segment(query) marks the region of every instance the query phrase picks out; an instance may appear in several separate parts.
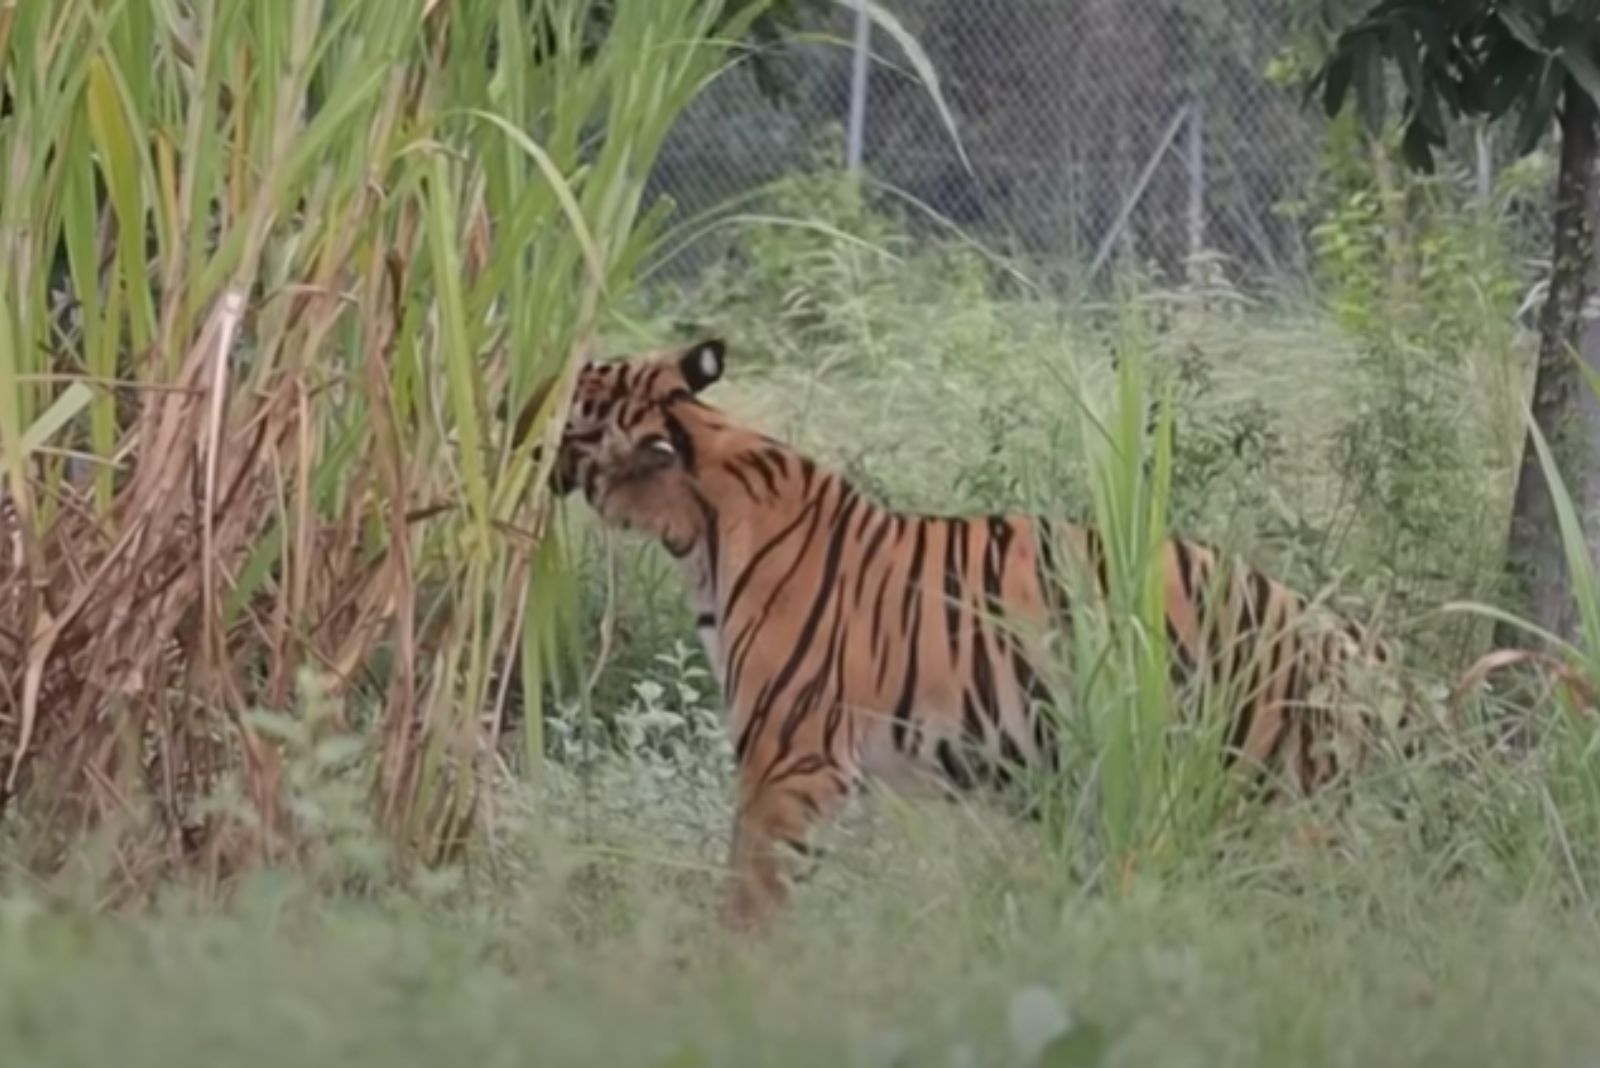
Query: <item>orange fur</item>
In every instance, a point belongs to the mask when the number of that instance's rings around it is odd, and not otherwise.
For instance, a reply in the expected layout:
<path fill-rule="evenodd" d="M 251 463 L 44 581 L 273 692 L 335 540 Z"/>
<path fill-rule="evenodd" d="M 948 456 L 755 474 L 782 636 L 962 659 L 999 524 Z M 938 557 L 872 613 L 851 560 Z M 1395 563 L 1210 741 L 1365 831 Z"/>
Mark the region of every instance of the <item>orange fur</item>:
<path fill-rule="evenodd" d="M 812 830 L 833 817 L 868 777 L 905 786 L 928 780 L 950 789 L 1005 783 L 1021 767 L 1055 766 L 1057 737 L 1041 710 L 1039 635 L 1070 611 L 1050 574 L 1068 556 L 1102 569 L 1099 541 L 1091 528 L 1021 516 L 942 517 L 909 515 L 880 507 L 797 451 L 702 403 L 697 394 L 722 374 L 723 343 L 708 341 L 627 361 L 588 364 L 579 376 L 555 476 L 558 492 L 580 488 L 606 523 L 657 538 L 687 571 L 701 637 L 724 691 L 739 773 L 738 810 L 731 845 L 730 919 L 741 925 L 762 922 L 786 897 L 779 846 L 805 851 Z M 1168 638 L 1180 666 L 1227 666 L 1249 683 L 1229 728 L 1228 759 L 1275 774 L 1300 793 L 1319 789 L 1345 771 L 1340 754 L 1361 753 L 1364 725 L 1307 703 L 1308 689 L 1350 658 L 1388 659 L 1390 653 L 1352 622 L 1310 639 L 1294 628 L 1308 606 L 1296 592 L 1242 566 L 1210 584 L 1222 565 L 1212 549 L 1175 537 L 1163 549 Z M 1334 734 L 1355 747 L 1326 745 Z"/>

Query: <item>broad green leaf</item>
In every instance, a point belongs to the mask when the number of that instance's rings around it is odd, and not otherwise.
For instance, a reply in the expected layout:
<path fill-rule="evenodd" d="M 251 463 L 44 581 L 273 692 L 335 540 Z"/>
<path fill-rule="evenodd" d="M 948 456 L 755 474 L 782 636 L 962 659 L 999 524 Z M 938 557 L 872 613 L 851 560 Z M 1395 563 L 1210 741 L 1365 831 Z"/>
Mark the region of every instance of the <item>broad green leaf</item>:
<path fill-rule="evenodd" d="M 1534 52 L 1547 52 L 1548 50 L 1542 41 L 1535 21 L 1521 10 L 1516 3 L 1499 3 L 1494 6 L 1494 15 L 1527 50 Z"/>
<path fill-rule="evenodd" d="M 1503 115 L 1520 101 L 1536 92 L 1542 65 L 1541 56 L 1522 47 L 1511 35 L 1502 31 L 1501 35 L 1491 47 L 1483 68 L 1485 76 L 1472 82 L 1481 85 L 1481 94 L 1477 104 L 1487 118 L 1494 119 Z"/>
<path fill-rule="evenodd" d="M 1324 70 L 1323 75 L 1323 104 L 1325 113 L 1331 116 L 1337 115 L 1342 107 L 1354 73 L 1354 58 L 1348 48 L 1341 48 Z"/>
<path fill-rule="evenodd" d="M 1560 85 L 1564 79 L 1564 69 L 1548 56 L 1543 62 L 1536 91 L 1533 96 L 1526 100 L 1512 150 L 1518 155 L 1525 155 L 1534 149 L 1550 128 Z"/>
<path fill-rule="evenodd" d="M 1382 132 L 1387 108 L 1382 51 L 1378 37 L 1368 34 L 1358 39 L 1360 43 L 1356 53 L 1356 91 L 1364 125 L 1369 133 L 1375 136 Z"/>
<path fill-rule="evenodd" d="M 1428 129 L 1422 122 L 1414 118 L 1406 126 L 1402 141 L 1402 149 L 1406 163 L 1414 169 L 1426 174 L 1433 174 L 1434 164 Z"/>
<path fill-rule="evenodd" d="M 1564 45 L 1558 53 L 1558 57 L 1573 81 L 1600 107 L 1600 70 L 1589 50 L 1593 47 L 1593 41 L 1580 41 L 1573 44 Z"/>
<path fill-rule="evenodd" d="M 1413 117 L 1413 122 L 1419 122 L 1423 127 L 1430 144 L 1442 145 L 1446 143 L 1447 132 L 1445 122 L 1439 106 L 1441 95 L 1436 91 L 1434 83 L 1430 82 L 1425 84 L 1422 96 L 1414 102 L 1415 111 Z"/>
<path fill-rule="evenodd" d="M 1400 18 L 1390 20 L 1388 44 L 1389 53 L 1399 68 L 1413 108 L 1417 107 L 1427 91 L 1424 85 L 1422 67 L 1417 40 L 1410 26 Z"/>

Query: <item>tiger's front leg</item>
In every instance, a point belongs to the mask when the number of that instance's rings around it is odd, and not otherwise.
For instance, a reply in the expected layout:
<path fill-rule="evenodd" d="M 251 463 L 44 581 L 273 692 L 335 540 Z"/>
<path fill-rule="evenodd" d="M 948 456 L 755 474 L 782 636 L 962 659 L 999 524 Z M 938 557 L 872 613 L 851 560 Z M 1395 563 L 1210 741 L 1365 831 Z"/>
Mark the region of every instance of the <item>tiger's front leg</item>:
<path fill-rule="evenodd" d="M 739 767 L 739 801 L 729 853 L 729 880 L 724 919 L 729 926 L 743 931 L 764 929 L 787 902 L 789 892 L 782 850 L 810 856 L 813 836 L 842 812 L 857 774 L 856 768 L 830 756 L 819 746 L 796 748 L 775 760 L 756 746 Z"/>

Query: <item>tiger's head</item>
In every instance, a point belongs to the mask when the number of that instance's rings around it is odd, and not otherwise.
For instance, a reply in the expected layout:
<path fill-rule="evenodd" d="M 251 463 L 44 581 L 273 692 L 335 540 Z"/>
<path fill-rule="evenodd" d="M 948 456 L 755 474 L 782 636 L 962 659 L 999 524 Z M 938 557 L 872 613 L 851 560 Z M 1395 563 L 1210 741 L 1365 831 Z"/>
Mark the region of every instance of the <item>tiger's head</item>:
<path fill-rule="evenodd" d="M 698 459 L 693 426 L 710 411 L 696 399 L 699 393 L 720 379 L 724 367 L 725 343 L 715 337 L 625 360 L 586 363 L 579 371 L 551 480 L 552 491 L 563 496 L 578 488 L 606 523 L 655 535 L 680 556 L 697 542 L 706 520 L 694 487 Z"/>

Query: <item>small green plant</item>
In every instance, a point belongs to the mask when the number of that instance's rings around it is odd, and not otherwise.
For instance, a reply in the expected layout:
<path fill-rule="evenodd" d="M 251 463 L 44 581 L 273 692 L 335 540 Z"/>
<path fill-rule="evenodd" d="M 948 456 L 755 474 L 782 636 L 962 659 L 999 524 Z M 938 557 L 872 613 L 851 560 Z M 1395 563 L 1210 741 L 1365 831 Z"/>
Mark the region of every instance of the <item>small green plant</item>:
<path fill-rule="evenodd" d="M 648 671 L 632 674 L 628 695 L 615 705 L 586 708 L 580 701 L 557 704 L 546 724 L 547 755 L 566 789 L 582 797 L 591 820 L 598 815 L 606 823 L 622 827 L 635 819 L 642 804 L 659 820 L 690 829 L 694 838 L 722 835 L 728 818 L 728 791 L 733 775 L 732 747 L 721 710 L 721 696 L 697 645 L 679 639 L 653 657 Z"/>
<path fill-rule="evenodd" d="M 1264 400 L 1257 396 L 1228 401 L 1219 396 L 1209 355 L 1195 348 L 1186 346 L 1167 373 L 1172 377 L 1172 403 L 1174 423 L 1172 432 L 1173 468 L 1180 476 L 1173 485 L 1171 507 L 1173 530 L 1196 532 L 1224 517 L 1264 514 L 1267 509 L 1267 475 L 1285 450 L 1275 418 Z"/>
<path fill-rule="evenodd" d="M 188 814 L 190 827 L 207 831 L 196 839 L 207 847 L 211 864 L 229 859 L 227 845 L 235 839 L 257 842 L 265 862 L 293 871 L 311 892 L 362 893 L 381 885 L 392 873 L 393 850 L 370 806 L 370 789 L 379 749 L 366 724 L 357 722 L 346 702 L 331 693 L 327 677 L 311 669 L 303 669 L 297 674 L 296 701 L 289 711 L 260 707 L 245 712 L 231 744 L 254 751 L 253 760 L 266 765 L 255 780 L 272 788 L 270 797 L 248 797 L 249 784 L 237 770 L 225 769 L 215 787 Z"/>
<path fill-rule="evenodd" d="M 1019 458 L 1013 454 L 1012 432 L 1018 420 L 1014 408 L 1001 402 L 986 402 L 978 410 L 977 436 L 956 470 L 953 485 L 954 496 L 974 509 L 990 512 L 1012 511 L 1023 497 L 1024 487 Z"/>

